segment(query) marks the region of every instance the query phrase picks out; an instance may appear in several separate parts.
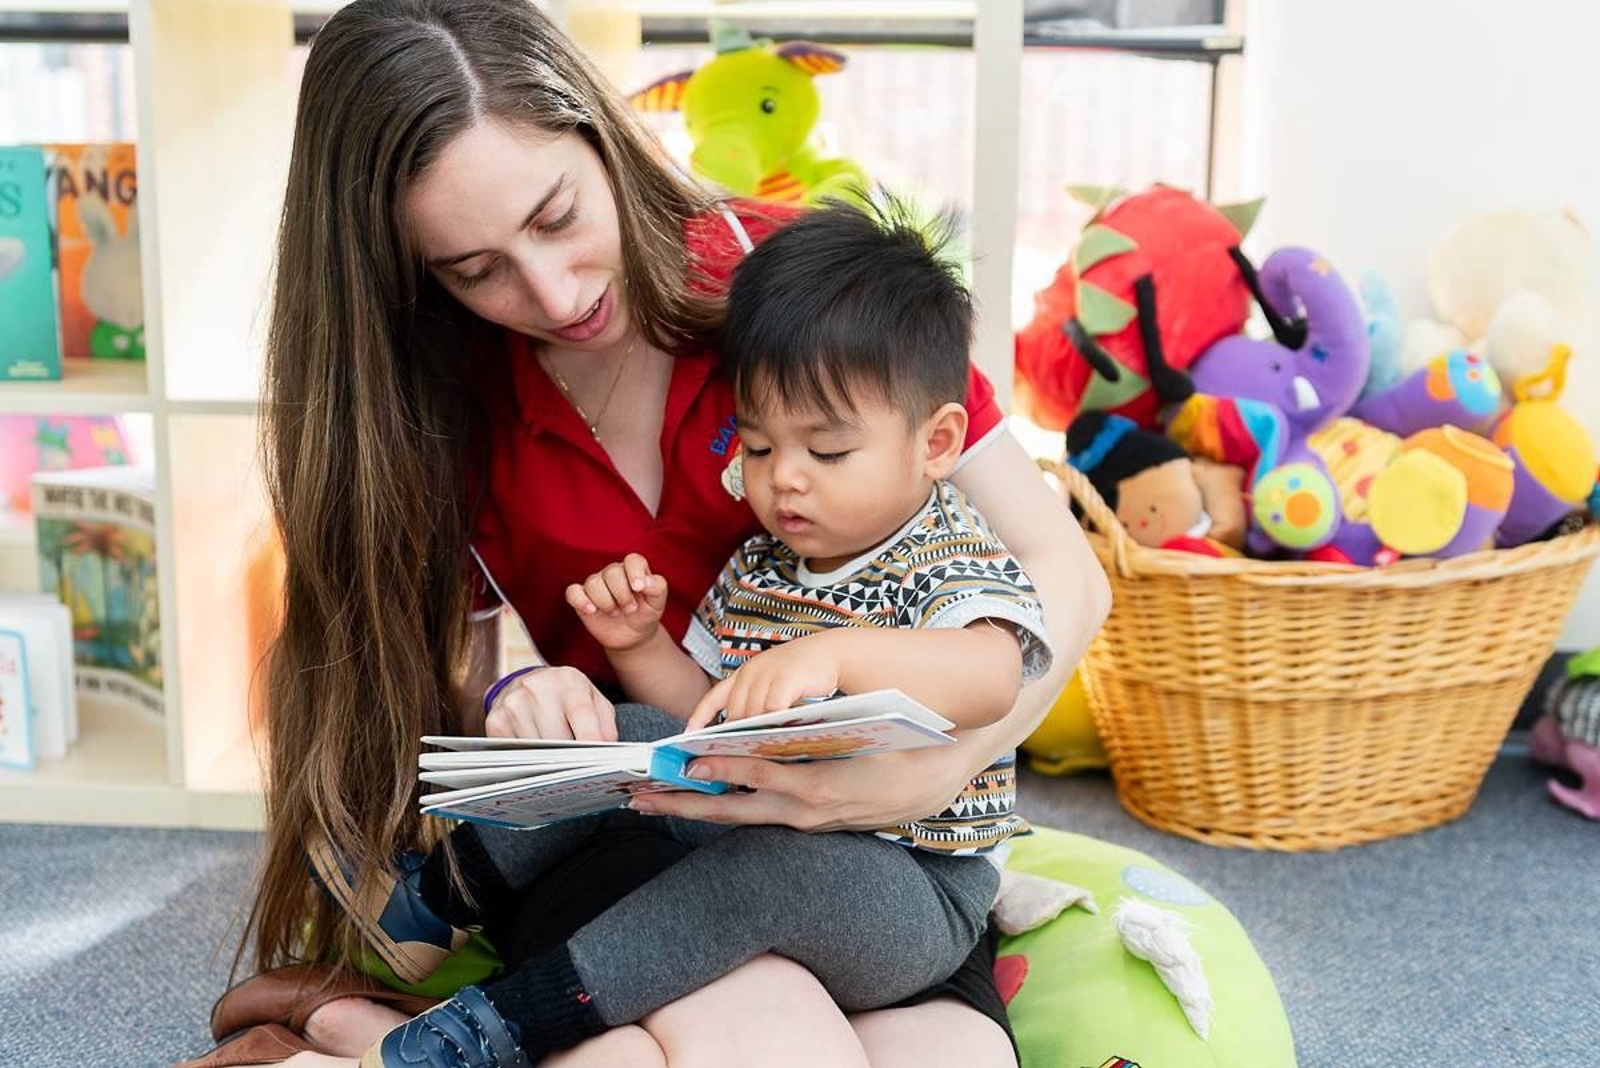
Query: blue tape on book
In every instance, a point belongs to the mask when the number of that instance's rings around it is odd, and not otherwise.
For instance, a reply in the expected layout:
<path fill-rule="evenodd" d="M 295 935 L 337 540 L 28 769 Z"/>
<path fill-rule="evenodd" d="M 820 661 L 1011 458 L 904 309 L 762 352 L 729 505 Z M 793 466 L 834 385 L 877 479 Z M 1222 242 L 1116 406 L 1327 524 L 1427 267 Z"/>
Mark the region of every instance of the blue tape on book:
<path fill-rule="evenodd" d="M 687 763 L 696 757 L 692 753 L 669 747 L 658 747 L 652 754 L 649 773 L 652 778 L 679 786 L 685 789 L 712 794 L 725 793 L 729 788 L 727 783 L 691 779 L 685 773 Z"/>

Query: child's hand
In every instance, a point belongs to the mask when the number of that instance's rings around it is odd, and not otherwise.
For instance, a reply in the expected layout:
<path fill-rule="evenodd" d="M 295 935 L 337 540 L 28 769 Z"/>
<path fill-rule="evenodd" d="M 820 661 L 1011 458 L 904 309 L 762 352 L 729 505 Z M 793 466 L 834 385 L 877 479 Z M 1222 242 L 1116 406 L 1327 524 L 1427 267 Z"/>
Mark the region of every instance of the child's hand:
<path fill-rule="evenodd" d="M 838 688 L 840 670 L 830 633 L 820 633 L 797 639 L 759 654 L 740 667 L 735 673 L 712 686 L 688 718 L 686 726 L 689 731 L 707 726 L 721 710 L 727 720 L 735 720 L 792 707 L 805 698 L 831 696 Z"/>
<path fill-rule="evenodd" d="M 629 554 L 622 562 L 610 564 L 601 571 L 591 575 L 581 584 L 572 584 L 567 588 L 566 599 L 590 634 L 607 650 L 620 651 L 635 648 L 651 638 L 659 626 L 667 598 L 668 586 L 665 578 L 651 571 L 648 561 L 640 554 Z"/>

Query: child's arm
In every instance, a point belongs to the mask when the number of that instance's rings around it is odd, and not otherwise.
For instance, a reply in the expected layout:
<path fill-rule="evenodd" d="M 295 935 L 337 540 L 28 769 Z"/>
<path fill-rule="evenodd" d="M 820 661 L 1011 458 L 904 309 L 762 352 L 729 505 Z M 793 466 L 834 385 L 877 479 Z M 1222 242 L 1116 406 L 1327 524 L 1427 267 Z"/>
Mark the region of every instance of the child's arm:
<path fill-rule="evenodd" d="M 607 650 L 607 655 L 625 691 L 633 700 L 659 708 L 680 719 L 687 719 L 697 703 L 712 686 L 712 680 L 679 645 L 672 640 L 665 628 L 657 625 L 653 636 L 631 649 Z"/>
<path fill-rule="evenodd" d="M 961 629 L 834 629 L 797 639 L 752 658 L 733 675 L 709 689 L 691 715 L 687 726 L 693 730 L 710 722 L 723 709 L 730 720 L 791 707 L 806 697 L 827 697 L 838 689 L 851 694 L 892 687 L 935 709 L 961 728 L 983 727 L 1003 719 L 1013 706 L 1021 686 L 1023 670 L 1021 646 L 1010 624 L 981 619 Z"/>
<path fill-rule="evenodd" d="M 566 599 L 590 634 L 603 646 L 625 692 L 633 700 L 659 708 L 684 719 L 711 686 L 710 678 L 672 639 L 660 622 L 667 598 L 667 579 L 652 572 L 646 559 L 638 554 L 630 554 L 623 562 L 611 564 L 579 584 L 568 586 Z"/>

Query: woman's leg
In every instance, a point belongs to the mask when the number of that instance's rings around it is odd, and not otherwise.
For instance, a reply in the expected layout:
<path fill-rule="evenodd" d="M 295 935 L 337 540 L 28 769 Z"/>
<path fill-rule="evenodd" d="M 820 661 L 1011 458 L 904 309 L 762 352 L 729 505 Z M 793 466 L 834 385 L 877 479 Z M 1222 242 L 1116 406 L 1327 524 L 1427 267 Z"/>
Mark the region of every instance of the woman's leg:
<path fill-rule="evenodd" d="M 942 998 L 909 1007 L 885 1009 L 854 1015 L 848 1018 L 872 1068 L 1017 1068 L 1016 1054 L 1004 1030 L 993 1020 L 955 998 Z"/>
<path fill-rule="evenodd" d="M 541 1062 L 541 1068 L 670 1068 L 661 1047 L 643 1028 L 632 1025 L 612 1030 L 585 1042 L 579 1046 L 547 1058 Z M 301 1052 L 284 1062 L 285 1068 L 359 1068 L 359 1054 L 350 1057 Z"/>
<path fill-rule="evenodd" d="M 791 961 L 768 954 L 648 1016 L 638 1025 L 620 1026 L 543 1060 L 542 1068 L 747 1068 L 753 1064 L 768 1068 L 868 1068 L 869 1063 L 853 1028 L 807 971 Z M 346 1056 L 297 1055 L 286 1063 L 292 1068 L 355 1068 L 359 1055 L 405 1019 L 399 1013 L 360 999 L 341 999 L 316 1010 L 306 1028 L 308 1039 Z M 329 1041 L 330 1028 L 339 1028 L 336 1041 Z"/>
<path fill-rule="evenodd" d="M 869 1061 L 849 1023 L 811 974 L 790 960 L 766 954 L 690 994 L 646 1016 L 640 1024 L 664 1052 L 668 1068 L 868 1068 Z"/>

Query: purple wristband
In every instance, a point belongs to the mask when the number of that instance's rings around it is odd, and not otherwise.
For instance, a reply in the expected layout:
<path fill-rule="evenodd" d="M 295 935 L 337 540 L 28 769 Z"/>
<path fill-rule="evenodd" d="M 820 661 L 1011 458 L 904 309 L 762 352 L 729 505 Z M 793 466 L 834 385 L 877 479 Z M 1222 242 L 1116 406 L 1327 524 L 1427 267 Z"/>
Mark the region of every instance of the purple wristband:
<path fill-rule="evenodd" d="M 512 682 L 520 677 L 543 669 L 549 665 L 537 664 L 527 666 L 514 670 L 497 680 L 486 692 L 483 698 L 483 707 L 486 714 L 492 710 L 493 703 L 503 690 Z"/>

